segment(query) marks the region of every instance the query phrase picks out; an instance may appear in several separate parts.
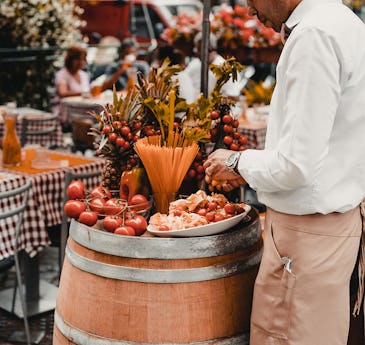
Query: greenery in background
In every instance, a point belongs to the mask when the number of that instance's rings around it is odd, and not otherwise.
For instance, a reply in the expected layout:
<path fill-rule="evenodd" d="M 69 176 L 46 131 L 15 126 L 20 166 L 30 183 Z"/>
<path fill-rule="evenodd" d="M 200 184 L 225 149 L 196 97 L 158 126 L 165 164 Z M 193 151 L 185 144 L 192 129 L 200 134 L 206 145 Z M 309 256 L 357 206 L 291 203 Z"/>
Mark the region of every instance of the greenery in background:
<path fill-rule="evenodd" d="M 78 17 L 82 9 L 76 5 L 74 0 L 0 0 L 0 104 L 14 99 L 20 106 L 27 105 L 43 109 L 49 109 L 49 90 L 53 85 L 55 62 L 59 60 L 64 49 L 70 45 L 82 39 L 79 29 L 83 24 Z"/>

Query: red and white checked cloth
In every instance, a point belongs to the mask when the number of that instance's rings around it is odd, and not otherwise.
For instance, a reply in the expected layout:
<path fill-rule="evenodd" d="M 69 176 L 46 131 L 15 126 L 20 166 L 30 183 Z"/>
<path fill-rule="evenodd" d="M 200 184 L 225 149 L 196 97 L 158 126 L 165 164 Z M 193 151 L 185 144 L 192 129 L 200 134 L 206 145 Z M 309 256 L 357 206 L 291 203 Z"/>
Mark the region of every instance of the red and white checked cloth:
<path fill-rule="evenodd" d="M 58 121 L 55 134 L 51 135 L 28 136 L 27 141 L 27 145 L 40 145 L 44 147 L 52 147 L 50 146 L 63 147 L 64 145 L 64 139 L 62 131 L 61 123 Z M 16 126 L 16 130 L 19 140 L 21 135 L 22 121 L 22 117 L 29 115 L 49 115 L 49 113 L 34 109 L 30 108 L 17 108 L 18 117 Z M 38 131 L 46 128 L 54 124 L 48 121 L 43 123 L 37 123 L 35 122 L 28 125 L 28 129 L 31 131 Z M 5 133 L 4 123 L 0 119 L 0 139 Z"/>
<path fill-rule="evenodd" d="M 265 144 L 266 132 L 267 128 L 266 123 L 257 122 L 253 123 L 247 122 L 242 122 L 239 127 L 238 130 L 241 134 L 245 135 L 248 139 L 247 148 L 252 149 L 264 149 Z"/>
<path fill-rule="evenodd" d="M 52 226 L 60 224 L 61 222 L 63 206 L 63 193 L 65 186 L 65 174 L 68 169 L 76 173 L 85 173 L 97 171 L 101 171 L 105 163 L 103 159 L 94 159 L 92 162 L 74 167 L 57 169 L 51 171 L 35 174 L 30 174 L 16 173 L 0 171 L 0 191 L 7 191 L 22 186 L 28 179 L 32 179 L 33 184 L 29 194 L 28 205 L 25 211 L 20 239 L 20 249 L 24 249 L 31 257 L 35 256 L 37 253 L 50 244 L 46 228 Z M 15 227 L 17 220 L 17 216 L 4 220 L 0 220 L 0 260 L 13 254 L 13 240 L 15 233 Z M 20 203 L 20 200 L 12 199 L 0 203 L 0 213 L 12 206 Z M 100 184 L 99 177 L 95 177 L 86 182 L 87 189 Z"/>

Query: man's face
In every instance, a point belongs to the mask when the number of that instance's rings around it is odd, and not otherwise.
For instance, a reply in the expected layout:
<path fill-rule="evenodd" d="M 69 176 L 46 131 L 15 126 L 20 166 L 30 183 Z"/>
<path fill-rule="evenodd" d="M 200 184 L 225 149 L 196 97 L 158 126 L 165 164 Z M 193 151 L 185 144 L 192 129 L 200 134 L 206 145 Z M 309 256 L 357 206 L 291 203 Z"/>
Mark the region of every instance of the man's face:
<path fill-rule="evenodd" d="M 291 12 L 291 0 L 247 0 L 247 4 L 249 9 L 249 15 L 256 15 L 263 24 L 268 27 L 272 27 L 275 31 L 279 32 L 281 28 L 282 23 L 286 21 L 289 16 Z"/>

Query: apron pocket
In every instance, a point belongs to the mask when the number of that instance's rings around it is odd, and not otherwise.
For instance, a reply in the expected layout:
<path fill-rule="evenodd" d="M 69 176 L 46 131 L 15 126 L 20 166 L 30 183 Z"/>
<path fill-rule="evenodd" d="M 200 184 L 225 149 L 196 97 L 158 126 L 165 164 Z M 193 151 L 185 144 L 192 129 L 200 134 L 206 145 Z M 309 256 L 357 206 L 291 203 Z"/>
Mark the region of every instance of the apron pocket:
<path fill-rule="evenodd" d="M 273 340 L 265 342 L 252 339 L 253 344 L 258 344 L 262 345 L 269 344 L 286 344 L 290 323 L 291 304 L 295 285 L 296 277 L 291 271 L 291 259 L 281 255 L 274 241 L 272 224 L 270 224 L 269 231 L 265 243 L 265 255 L 262 260 L 260 270 L 255 283 L 254 298 L 251 322 L 252 332 L 251 337 L 266 337 Z"/>

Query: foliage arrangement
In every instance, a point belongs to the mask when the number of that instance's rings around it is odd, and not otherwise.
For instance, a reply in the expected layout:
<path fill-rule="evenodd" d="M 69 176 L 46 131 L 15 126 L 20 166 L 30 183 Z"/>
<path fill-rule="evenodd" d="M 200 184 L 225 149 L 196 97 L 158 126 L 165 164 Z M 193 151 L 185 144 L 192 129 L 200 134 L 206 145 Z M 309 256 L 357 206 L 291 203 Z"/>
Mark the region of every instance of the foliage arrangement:
<path fill-rule="evenodd" d="M 195 35 L 201 31 L 202 23 L 202 13 L 196 13 L 193 15 L 189 15 L 185 13 L 181 13 L 181 14 L 175 17 L 175 25 L 165 29 L 161 36 L 162 40 L 163 38 L 170 46 L 176 42 L 193 42 Z"/>
<path fill-rule="evenodd" d="M 55 65 L 59 60 L 65 48 L 74 43 L 81 40 L 81 35 L 79 28 L 83 25 L 78 16 L 83 10 L 76 5 L 74 0 L 25 0 L 21 1 L 9 0 L 0 0 L 0 48 L 7 48 L 0 52 L 1 59 L 0 70 L 0 95 L 0 104 L 14 99 L 20 106 L 28 105 L 41 109 L 50 109 L 48 89 L 53 87 Z"/>
<path fill-rule="evenodd" d="M 247 7 L 237 5 L 233 8 L 226 5 L 221 5 L 219 10 L 213 16 L 211 20 L 211 30 L 217 37 L 223 47 L 233 50 L 241 46 L 252 48 L 260 48 L 281 45 L 280 35 L 270 28 L 265 27 L 256 17 L 249 16 Z"/>
<path fill-rule="evenodd" d="M 187 174 L 186 179 L 200 181 L 204 179 L 204 169 L 202 165 L 206 155 L 205 144 L 215 143 L 216 148 L 224 146 L 233 150 L 243 150 L 248 140 L 237 131 L 239 122 L 229 113 L 233 102 L 224 97 L 220 91 L 222 86 L 232 76 L 235 80 L 238 74 L 244 67 L 233 58 L 225 61 L 221 66 L 215 65 L 210 66 L 218 81 L 208 98 L 200 95 L 196 103 L 187 104 L 185 100 L 179 97 L 178 82 L 173 77 L 182 67 L 178 65 L 171 66 L 166 59 L 160 67 L 151 70 L 148 76 L 138 75 L 138 84 L 128 90 L 127 95 L 118 97 L 114 89 L 114 100 L 112 105 L 107 105 L 100 114 L 92 114 L 99 124 L 98 128 L 93 128 L 91 134 L 95 136 L 96 152 L 108 160 L 103 173 L 103 185 L 112 189 L 118 189 L 118 183 L 123 172 L 141 166 L 141 162 L 133 149 L 134 143 L 141 138 L 148 136 L 161 135 L 163 141 L 168 141 L 171 133 L 179 132 L 185 138 L 199 143 L 200 151 Z M 184 115 L 179 118 L 175 116 L 179 113 Z"/>
<path fill-rule="evenodd" d="M 244 93 L 246 97 L 246 101 L 248 106 L 252 106 L 255 104 L 260 104 L 269 105 L 271 100 L 272 94 L 274 89 L 274 85 L 266 86 L 264 82 L 265 81 L 254 82 L 256 81 L 250 80 L 249 81 L 244 89 Z"/>
<path fill-rule="evenodd" d="M 249 16 L 247 7 L 237 5 L 233 8 L 224 4 L 217 8 L 210 19 L 210 30 L 218 39 L 219 50 L 224 54 L 238 56 L 234 53 L 241 47 L 252 48 L 278 47 L 280 50 L 282 46 L 280 39 L 280 35 L 270 28 L 265 27 L 256 17 Z M 165 29 L 161 37 L 169 44 L 179 46 L 182 41 L 187 45 L 193 45 L 193 40 L 197 33 L 201 31 L 202 25 L 202 15 L 187 16 L 186 14 L 182 14 L 176 17 L 176 27 Z"/>
<path fill-rule="evenodd" d="M 7 0 L 0 1 L 0 20 L 1 24 L 0 37 L 0 45 L 4 47 L 33 47 L 66 46 L 81 39 L 81 34 L 77 29 L 83 25 L 78 16 L 82 13 L 82 9 L 75 5 L 75 0 L 25 0 L 21 1 Z"/>

